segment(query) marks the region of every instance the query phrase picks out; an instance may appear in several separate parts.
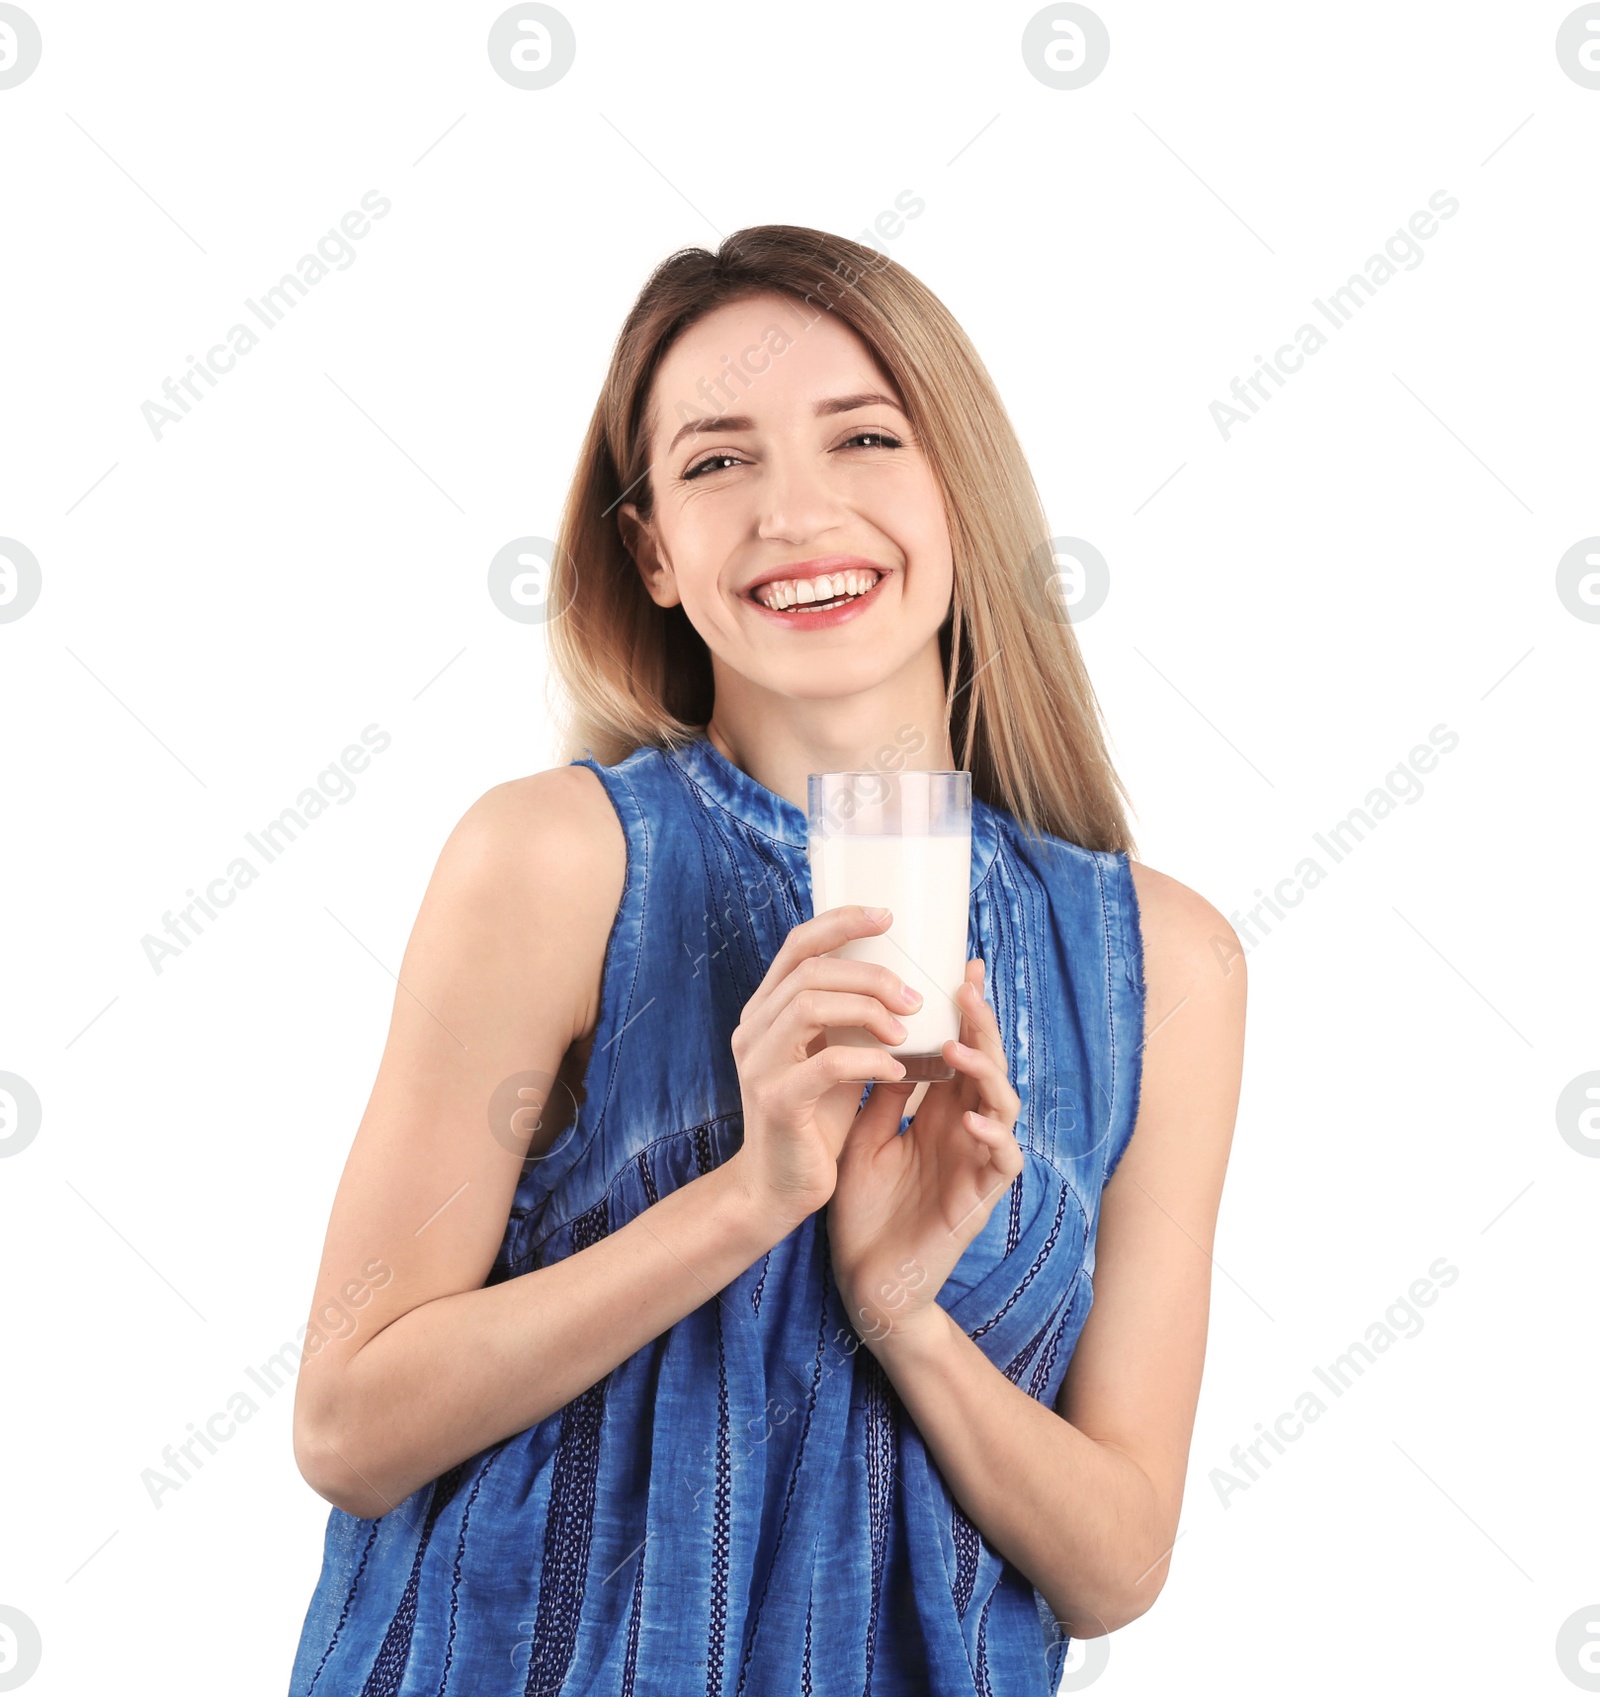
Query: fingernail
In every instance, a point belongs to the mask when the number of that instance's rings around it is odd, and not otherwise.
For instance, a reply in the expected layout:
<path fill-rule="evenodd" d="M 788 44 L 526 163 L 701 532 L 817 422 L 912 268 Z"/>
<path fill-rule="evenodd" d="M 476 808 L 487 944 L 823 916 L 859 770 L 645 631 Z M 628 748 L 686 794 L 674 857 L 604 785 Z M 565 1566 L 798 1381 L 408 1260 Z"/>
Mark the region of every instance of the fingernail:
<path fill-rule="evenodd" d="M 877 922 L 881 922 L 888 917 L 890 910 L 886 907 L 867 907 L 863 910 L 867 916 Z"/>
<path fill-rule="evenodd" d="M 903 1001 L 910 1010 L 921 1006 L 925 998 L 910 985 L 902 984 L 900 993 Z"/>

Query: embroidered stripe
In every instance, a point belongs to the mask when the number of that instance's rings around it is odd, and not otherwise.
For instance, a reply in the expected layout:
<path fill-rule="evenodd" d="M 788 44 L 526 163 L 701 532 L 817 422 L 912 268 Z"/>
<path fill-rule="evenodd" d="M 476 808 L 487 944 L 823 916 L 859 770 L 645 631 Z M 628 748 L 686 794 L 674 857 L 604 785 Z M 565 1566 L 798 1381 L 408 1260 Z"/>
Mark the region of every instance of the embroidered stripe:
<path fill-rule="evenodd" d="M 627 1647 L 623 1674 L 622 1697 L 632 1697 L 640 1635 L 645 1562 L 648 1552 L 648 1539 L 640 1549 L 631 1604 Z"/>
<path fill-rule="evenodd" d="M 397 1697 L 410 1652 L 423 1560 L 440 1513 L 465 1472 L 465 1464 L 459 1464 L 434 1482 L 424 1523 L 419 1535 L 407 1584 L 400 1603 L 386 1633 L 377 1657 L 362 1688 L 361 1697 Z"/>
<path fill-rule="evenodd" d="M 1056 1241 L 1066 1209 L 1069 1188 L 1064 1181 L 1060 1188 L 1054 1221 L 1048 1238 L 1037 1254 L 1029 1269 L 997 1314 L 970 1335 L 975 1341 L 995 1326 L 1010 1310 L 1027 1289 L 1047 1259 Z"/>
<path fill-rule="evenodd" d="M 478 1474 L 464 1508 L 456 1554 L 453 1565 L 449 1612 L 449 1625 L 443 1667 L 436 1697 L 444 1697 L 453 1660 L 458 1621 L 458 1600 L 472 1508 L 488 1473 L 504 1452 L 498 1449 L 490 1457 Z"/>
<path fill-rule="evenodd" d="M 890 1391 L 882 1366 L 869 1354 L 864 1365 L 867 1390 L 866 1450 L 871 1548 L 871 1597 L 867 1637 L 863 1697 L 870 1695 L 888 1534 L 890 1476 L 894 1459 L 894 1429 L 888 1402 Z"/>
<path fill-rule="evenodd" d="M 307 1697 L 313 1691 L 332 1652 L 338 1641 L 346 1622 L 369 1557 L 379 1532 L 379 1522 L 374 1520 L 356 1572 L 353 1577 L 333 1634 L 320 1660 L 307 1689 Z"/>
<path fill-rule="evenodd" d="M 574 1653 L 586 1584 L 605 1397 L 610 1374 L 565 1405 L 552 1473 L 545 1527 L 538 1607 L 534 1624 L 525 1697 L 553 1697 L 566 1679 Z M 608 1233 L 607 1202 L 605 1198 L 572 1223 L 573 1253 L 601 1240 Z"/>
<path fill-rule="evenodd" d="M 1009 1255 L 1016 1248 L 1021 1232 L 1021 1218 L 1025 1180 L 1013 1183 L 1011 1187 L 1010 1208 L 1008 1223 L 1005 1254 Z"/>
<path fill-rule="evenodd" d="M 820 1309 L 812 1378 L 807 1394 L 805 1415 L 792 1464 L 783 1508 L 774 1542 L 773 1553 L 763 1580 L 761 1593 L 748 1623 L 737 1691 L 743 1694 L 751 1653 L 754 1647 L 756 1633 L 782 1546 L 788 1518 L 804 1458 L 823 1362 L 828 1314 L 827 1304 L 825 1300 Z"/>
<path fill-rule="evenodd" d="M 992 1697 L 993 1689 L 989 1678 L 986 1633 L 988 1616 L 994 1593 L 991 1592 L 985 1603 L 980 1617 L 977 1638 L 977 1659 L 975 1671 L 977 1686 L 980 1697 Z"/>
<path fill-rule="evenodd" d="M 952 1500 L 951 1532 L 957 1555 L 957 1570 L 952 1589 L 952 1595 L 959 1616 L 963 1618 L 971 1602 L 979 1559 L 979 1538 L 974 1526 L 957 1504 Z"/>
<path fill-rule="evenodd" d="M 1052 1332 L 1049 1344 L 1034 1371 L 1029 1387 L 1030 1394 L 1037 1400 L 1043 1400 L 1059 1350 L 1070 1320 L 1071 1308 L 1069 1304 L 1059 1323 Z"/>
<path fill-rule="evenodd" d="M 647 1151 L 641 1150 L 637 1158 L 637 1163 L 641 1181 L 647 1200 L 647 1206 L 653 1206 L 660 1200 L 658 1191 L 650 1167 Z"/>
<path fill-rule="evenodd" d="M 808 1596 L 808 1603 L 806 1620 L 804 1650 L 802 1665 L 802 1689 L 803 1697 L 813 1697 L 811 1672 L 812 1607 L 813 1590 Z"/>
<path fill-rule="evenodd" d="M 731 1518 L 730 1504 L 731 1486 L 728 1392 L 721 1300 L 712 1299 L 717 1348 L 718 1372 L 718 1407 L 717 1474 L 713 1532 L 707 1660 L 707 1697 L 720 1697 L 723 1679 L 727 1618 L 727 1598 L 730 1562 Z M 708 1127 L 699 1127 L 694 1133 L 694 1152 L 697 1169 L 702 1176 L 711 1169 L 713 1154 Z"/>
<path fill-rule="evenodd" d="M 1061 1297 L 1052 1307 L 1044 1322 L 1021 1351 L 1004 1368 L 1005 1375 L 1015 1383 L 1020 1383 L 1022 1375 L 1038 1353 L 1065 1310 L 1069 1307 L 1077 1282 L 1076 1273 L 1072 1283 Z"/>

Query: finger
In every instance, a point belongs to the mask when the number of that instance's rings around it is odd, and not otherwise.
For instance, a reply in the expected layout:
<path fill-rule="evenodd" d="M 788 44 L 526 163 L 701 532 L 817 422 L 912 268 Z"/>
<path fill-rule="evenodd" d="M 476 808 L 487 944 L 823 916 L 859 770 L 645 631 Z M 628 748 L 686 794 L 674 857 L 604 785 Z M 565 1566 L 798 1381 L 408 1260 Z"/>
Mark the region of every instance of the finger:
<path fill-rule="evenodd" d="M 874 1082 L 867 1100 L 851 1124 L 841 1150 L 840 1163 L 853 1153 L 854 1158 L 868 1158 L 898 1135 L 907 1098 L 916 1088 L 916 1081 L 893 1080 Z"/>
<path fill-rule="evenodd" d="M 776 1013 L 768 1034 L 782 1056 L 792 1059 L 804 1058 L 812 1040 L 829 1029 L 865 1029 L 887 1047 L 906 1041 L 909 1029 L 875 997 L 848 993 L 804 988 Z"/>
<path fill-rule="evenodd" d="M 1011 1086 L 1007 1077 L 1003 1056 L 998 1058 L 988 1050 L 964 1044 L 957 1040 L 948 1040 L 944 1050 L 945 1059 L 960 1072 L 972 1079 L 978 1089 L 984 1111 L 1005 1123 L 1013 1123 L 1020 1109 L 1020 1098 Z"/>
<path fill-rule="evenodd" d="M 969 959 L 964 966 L 962 983 L 954 990 L 953 1000 L 958 1012 L 958 1038 L 962 1041 L 969 1041 L 974 1035 L 973 1027 L 974 1017 L 970 998 L 973 981 L 974 959 Z"/>
<path fill-rule="evenodd" d="M 970 972 L 959 993 L 962 1015 L 961 1041 L 990 1057 L 1003 1075 L 1007 1070 L 1006 1054 L 994 1010 L 983 995 L 981 962 L 975 962 L 976 972 Z"/>
<path fill-rule="evenodd" d="M 753 1002 L 746 1010 L 747 1017 L 764 1018 L 769 1027 L 778 1022 L 786 1008 L 805 992 L 834 992 L 872 998 L 893 1016 L 906 1019 L 921 1003 L 906 995 L 908 987 L 896 972 L 886 965 L 832 956 L 805 957 L 772 992 L 757 1016 Z"/>
<path fill-rule="evenodd" d="M 747 1005 L 747 1012 L 758 1012 L 777 988 L 804 958 L 823 955 L 855 938 L 882 934 L 892 922 L 892 914 L 886 914 L 881 920 L 870 917 L 863 905 L 853 904 L 829 909 L 791 928 L 772 960 L 767 971 Z"/>
<path fill-rule="evenodd" d="M 962 1009 L 963 1027 L 962 1040 L 990 1051 L 1004 1066 L 1004 1050 L 994 1009 L 984 996 L 985 968 L 982 959 L 976 956 L 969 964 L 967 976 L 959 994 Z"/>
<path fill-rule="evenodd" d="M 1020 1099 L 1010 1084 L 1008 1064 L 994 1009 L 983 995 L 982 985 L 986 974 L 981 957 L 968 964 L 977 970 L 971 971 L 958 996 L 964 1004 L 962 1041 L 990 1057 L 996 1067 L 1002 1086 L 993 1103 L 995 1109 L 1007 1111 L 1013 1121 L 1020 1110 Z"/>
<path fill-rule="evenodd" d="M 905 1065 L 886 1049 L 873 1045 L 830 1044 L 809 1056 L 793 1069 L 800 1100 L 814 1101 L 838 1085 L 871 1082 L 899 1084 L 905 1081 Z"/>
<path fill-rule="evenodd" d="M 970 1109 L 964 1117 L 967 1127 L 988 1151 L 995 1166 L 1008 1179 L 1014 1179 L 1022 1170 L 1024 1159 L 1020 1146 L 1011 1130 L 993 1117 Z"/>

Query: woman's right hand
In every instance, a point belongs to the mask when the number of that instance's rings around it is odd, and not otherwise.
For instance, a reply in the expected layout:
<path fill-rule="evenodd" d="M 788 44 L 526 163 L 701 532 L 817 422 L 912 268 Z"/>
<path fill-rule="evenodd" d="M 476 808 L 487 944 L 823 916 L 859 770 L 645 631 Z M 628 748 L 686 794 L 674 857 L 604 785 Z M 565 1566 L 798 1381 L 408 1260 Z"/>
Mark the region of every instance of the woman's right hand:
<path fill-rule="evenodd" d="M 902 1042 L 907 1034 L 896 1013 L 912 1011 L 921 1001 L 889 967 L 827 955 L 853 938 L 880 934 L 893 918 L 883 909 L 876 918 L 863 906 L 833 907 L 792 928 L 743 1012 L 731 1041 L 743 1103 L 744 1143 L 738 1156 L 752 1200 L 791 1229 L 826 1204 L 836 1187 L 838 1154 L 857 1113 L 865 1080 L 899 1081 L 906 1068 L 884 1048 L 826 1043 L 826 1027 L 862 1027 L 886 1045 Z"/>

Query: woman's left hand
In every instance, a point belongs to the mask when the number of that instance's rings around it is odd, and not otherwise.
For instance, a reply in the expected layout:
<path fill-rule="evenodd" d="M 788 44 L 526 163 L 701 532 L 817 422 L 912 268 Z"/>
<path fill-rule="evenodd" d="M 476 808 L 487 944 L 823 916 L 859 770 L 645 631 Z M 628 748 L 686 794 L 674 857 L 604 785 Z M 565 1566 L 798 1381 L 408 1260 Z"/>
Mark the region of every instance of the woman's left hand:
<path fill-rule="evenodd" d="M 852 1326 L 868 1345 L 927 1321 L 937 1293 L 970 1243 L 984 1227 L 996 1203 L 1022 1170 L 1023 1157 L 1013 1132 L 1021 1101 L 1009 1082 L 1007 1062 L 994 1013 L 983 995 L 984 962 L 970 959 L 960 992 L 961 1035 L 943 1045 L 944 1058 L 958 1073 L 953 1080 L 930 1084 L 908 1130 L 898 1135 L 905 1102 L 917 1086 L 913 1081 L 877 1082 L 849 1129 L 839 1157 L 837 1185 L 827 1207 L 832 1266 Z"/>

